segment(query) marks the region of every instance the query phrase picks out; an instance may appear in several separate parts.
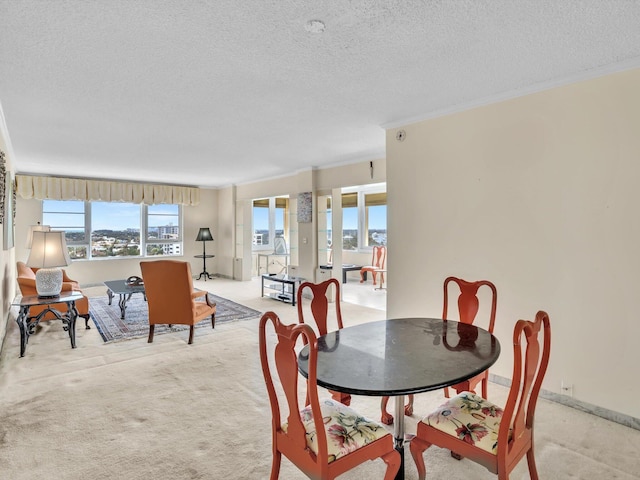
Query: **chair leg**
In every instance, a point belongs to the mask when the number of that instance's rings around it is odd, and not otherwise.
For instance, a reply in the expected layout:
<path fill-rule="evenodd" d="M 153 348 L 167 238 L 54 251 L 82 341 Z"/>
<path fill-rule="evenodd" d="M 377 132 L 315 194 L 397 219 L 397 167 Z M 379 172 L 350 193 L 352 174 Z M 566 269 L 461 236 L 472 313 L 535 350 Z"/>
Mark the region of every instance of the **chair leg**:
<path fill-rule="evenodd" d="M 409 394 L 408 397 L 408 403 L 405 405 L 404 410 L 406 416 L 410 416 L 414 413 L 413 412 L 414 394 Z"/>
<path fill-rule="evenodd" d="M 344 405 L 349 406 L 350 404 L 351 399 L 351 395 L 340 392 L 330 391 L 331 394 L 333 399 Z"/>
<path fill-rule="evenodd" d="M 393 416 L 387 412 L 387 405 L 389 400 L 389 396 L 383 396 L 381 399 L 381 422 L 384 424 L 389 425 L 393 424 Z"/>
<path fill-rule="evenodd" d="M 89 326 L 90 314 L 85 314 L 87 315 L 79 315 L 85 319 L 85 327 L 86 329 L 90 329 L 91 327 Z"/>
<path fill-rule="evenodd" d="M 188 344 L 192 344 L 193 343 L 194 331 L 194 325 L 191 325 L 190 328 L 190 330 Z"/>
<path fill-rule="evenodd" d="M 401 468 L 402 462 L 399 452 L 394 451 L 381 456 L 382 460 L 386 463 L 387 469 L 385 473 L 384 480 L 391 480 L 395 479 L 400 468 Z"/>
<path fill-rule="evenodd" d="M 481 382 L 482 382 L 482 397 L 486 399 L 488 398 L 488 381 L 487 377 L 484 377 Z"/>
<path fill-rule="evenodd" d="M 423 456 L 423 452 L 428 448 L 429 448 L 430 444 L 415 436 L 411 441 L 409 445 L 411 454 L 413 458 L 418 472 L 418 476 L 419 480 L 425 480 L 426 476 L 426 469 Z"/>
<path fill-rule="evenodd" d="M 154 329 L 155 325 L 153 324 L 151 324 L 149 330 L 148 344 L 153 342 L 154 333 Z"/>
<path fill-rule="evenodd" d="M 533 443 L 527 453 L 527 461 L 531 480 L 538 480 L 538 475 L 534 454 Z"/>
<path fill-rule="evenodd" d="M 392 415 L 387 412 L 387 406 L 389 399 L 388 395 L 381 398 L 381 423 L 388 425 L 392 425 L 394 420 Z M 407 416 L 412 416 L 413 412 L 414 395 L 410 394 L 408 399 L 408 403 L 404 406 L 404 414 Z"/>
<path fill-rule="evenodd" d="M 211 315 L 211 319 L 212 329 L 216 328 L 215 327 L 215 314 L 213 314 Z"/>
<path fill-rule="evenodd" d="M 270 480 L 278 480 L 280 468 L 281 460 L 281 454 L 279 451 L 274 453 L 272 461 L 272 466 L 270 476 Z"/>

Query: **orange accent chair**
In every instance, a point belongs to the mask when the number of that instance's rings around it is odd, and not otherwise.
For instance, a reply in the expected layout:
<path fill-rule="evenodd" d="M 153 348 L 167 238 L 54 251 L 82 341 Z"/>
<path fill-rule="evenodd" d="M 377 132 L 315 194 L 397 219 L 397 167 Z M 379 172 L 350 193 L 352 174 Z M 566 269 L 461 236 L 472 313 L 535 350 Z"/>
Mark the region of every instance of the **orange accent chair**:
<path fill-rule="evenodd" d="M 497 304 L 497 290 L 495 286 L 492 282 L 485 280 L 470 282 L 464 280 L 456 277 L 451 276 L 446 278 L 443 284 L 444 294 L 442 319 L 449 319 L 448 313 L 449 295 L 449 284 L 454 283 L 460 288 L 460 294 L 458 297 L 458 318 L 461 323 L 473 324 L 479 310 L 479 303 L 478 292 L 481 287 L 486 286 L 491 290 L 491 296 L 492 300 L 488 324 L 488 331 L 493 334 Z M 464 390 L 468 390 L 475 393 L 475 389 L 478 383 L 482 382 L 482 397 L 488 398 L 488 370 L 487 370 L 466 381 L 452 386 L 458 393 Z M 390 425 L 393 421 L 393 417 L 385 410 L 388 402 L 388 397 L 383 397 L 381 406 L 382 410 L 382 422 Z M 410 416 L 413 412 L 413 395 L 409 395 L 408 403 L 405 407 L 405 414 Z M 449 399 L 449 389 L 445 386 L 444 393 L 445 397 Z M 454 349 L 459 346 L 450 346 L 449 349 Z M 443 340 L 446 346 L 446 337 Z"/>
<path fill-rule="evenodd" d="M 33 269 L 20 260 L 17 264 L 17 280 L 22 296 L 38 295 L 36 287 L 36 276 L 37 268 Z M 29 308 L 30 319 L 35 317 L 49 307 L 54 309 L 63 314 L 67 314 L 68 308 L 66 303 L 62 302 L 49 305 L 35 306 Z M 90 317 L 89 308 L 89 302 L 87 297 L 83 295 L 83 298 L 74 302 L 79 316 L 85 318 L 85 325 L 86 329 L 90 329 L 89 322 Z M 63 280 L 62 291 L 77 291 L 83 293 L 77 282 L 69 278 L 65 270 L 63 268 Z M 48 312 L 42 317 L 41 322 L 58 318 L 52 312 Z"/>
<path fill-rule="evenodd" d="M 364 283 L 365 279 L 366 272 L 372 272 L 373 284 L 376 285 L 377 270 L 384 269 L 386 260 L 387 250 L 386 246 L 374 246 L 373 248 L 371 265 L 367 266 L 363 266 L 360 270 L 361 279 L 359 283 Z M 384 272 L 379 272 L 382 276 L 382 284 L 384 281 Z"/>
<path fill-rule="evenodd" d="M 526 454 L 530 478 L 538 480 L 534 454 L 534 418 L 537 401 L 550 356 L 550 327 L 548 314 L 540 310 L 533 321 L 519 320 L 515 325 L 513 337 L 514 361 L 512 382 L 504 409 L 471 392 L 463 392 L 450 399 L 418 423 L 416 436 L 411 440 L 410 450 L 417 467 L 419 479 L 424 480 L 426 475 L 423 452 L 432 445 L 442 447 L 483 465 L 502 480 L 506 480 L 519 462 Z M 541 347 L 538 334 L 543 330 L 543 342 Z"/>
<path fill-rule="evenodd" d="M 144 261 L 140 263 L 148 305 L 150 325 L 148 343 L 153 343 L 154 330 L 155 324 L 166 324 L 170 326 L 174 324 L 190 325 L 189 344 L 193 344 L 194 330 L 194 325 L 210 315 L 212 328 L 215 328 L 215 322 L 216 304 L 209 301 L 208 292 L 201 290 L 194 290 L 191 268 L 188 262 L 169 260 L 160 260 L 158 261 Z M 203 296 L 205 301 L 195 301 Z"/>
<path fill-rule="evenodd" d="M 311 314 L 317 327 L 319 335 L 326 335 L 328 332 L 328 316 L 329 304 L 328 291 L 333 284 L 335 296 L 335 316 L 337 323 L 338 329 L 342 329 L 343 325 L 340 305 L 341 301 L 340 284 L 334 277 L 318 284 L 307 282 L 302 283 L 298 289 L 297 293 L 298 319 L 300 324 L 304 324 L 304 311 L 302 299 L 305 288 L 312 291 L 313 296 L 310 305 Z M 345 393 L 329 391 L 334 399 L 345 405 L 350 406 L 351 395 Z"/>
<path fill-rule="evenodd" d="M 261 319 L 259 327 L 259 343 L 261 363 L 272 412 L 272 451 L 273 455 L 270 480 L 277 480 L 279 476 L 282 454 L 307 476 L 314 479 L 331 480 L 367 461 L 381 458 L 387 465 L 384 480 L 393 480 L 401 465 L 401 456 L 394 447 L 393 438 L 383 425 L 363 417 L 351 408 L 331 399 L 319 400 L 317 385 L 317 357 L 318 351 L 317 338 L 311 326 L 304 324 L 284 325 L 274 312 L 266 312 Z M 301 410 L 299 384 L 298 357 L 296 345 L 299 336 L 309 347 L 308 379 L 302 382 L 306 387 L 306 394 L 310 404 Z M 267 352 L 267 338 L 272 339 L 272 335 L 267 336 L 267 324 L 272 324 L 275 331 L 274 352 Z M 285 395 L 279 396 L 276 390 L 272 374 L 276 374 Z M 286 401 L 286 418 L 282 418 L 279 400 Z"/>

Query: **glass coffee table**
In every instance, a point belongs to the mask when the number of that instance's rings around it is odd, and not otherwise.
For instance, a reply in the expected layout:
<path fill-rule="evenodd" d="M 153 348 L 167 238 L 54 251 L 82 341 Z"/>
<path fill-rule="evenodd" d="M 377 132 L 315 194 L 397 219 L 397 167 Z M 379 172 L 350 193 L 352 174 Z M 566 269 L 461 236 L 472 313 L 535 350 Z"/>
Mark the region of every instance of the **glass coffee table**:
<path fill-rule="evenodd" d="M 110 306 L 114 295 L 119 295 L 119 300 L 118 304 L 121 311 L 121 319 L 125 319 L 126 303 L 134 293 L 142 293 L 146 302 L 146 294 L 144 284 L 138 285 L 129 285 L 126 280 L 115 280 L 111 281 L 105 281 L 104 284 L 107 288 L 107 293 L 109 300 L 109 304 Z"/>

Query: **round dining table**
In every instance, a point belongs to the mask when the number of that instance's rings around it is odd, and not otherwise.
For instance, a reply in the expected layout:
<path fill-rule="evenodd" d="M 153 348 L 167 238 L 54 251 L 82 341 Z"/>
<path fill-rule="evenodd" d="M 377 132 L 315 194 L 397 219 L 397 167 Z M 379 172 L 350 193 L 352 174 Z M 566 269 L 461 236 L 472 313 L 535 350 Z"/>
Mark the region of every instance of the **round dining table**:
<path fill-rule="evenodd" d="M 427 318 L 399 318 L 372 322 L 346 327 L 318 337 L 317 374 L 317 385 L 331 390 L 355 395 L 378 396 L 393 396 L 395 401 L 394 442 L 403 462 L 396 479 L 404 479 L 404 448 L 405 444 L 404 403 L 405 395 L 435 390 L 454 385 L 463 389 L 466 381 L 487 369 L 496 362 L 500 353 L 500 343 L 494 335 L 479 327 L 450 320 Z M 299 370 L 303 376 L 308 377 L 308 344 L 299 353 Z"/>

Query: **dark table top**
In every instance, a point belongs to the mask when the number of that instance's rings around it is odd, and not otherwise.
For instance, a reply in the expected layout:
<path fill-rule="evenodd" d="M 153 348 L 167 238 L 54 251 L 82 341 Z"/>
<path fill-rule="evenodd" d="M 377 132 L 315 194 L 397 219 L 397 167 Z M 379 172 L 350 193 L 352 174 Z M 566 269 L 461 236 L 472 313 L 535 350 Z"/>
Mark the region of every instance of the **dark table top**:
<path fill-rule="evenodd" d="M 379 321 L 344 328 L 318 338 L 317 384 L 328 389 L 357 395 L 390 396 L 424 392 L 450 386 L 468 379 L 485 370 L 495 363 L 500 353 L 500 344 L 497 338 L 482 328 L 449 320 L 422 318 L 404 318 Z M 306 377 L 308 373 L 308 346 L 304 346 L 299 355 L 299 370 Z"/>
<path fill-rule="evenodd" d="M 138 293 L 145 292 L 144 284 L 140 285 L 127 285 L 125 280 L 114 280 L 112 281 L 105 281 L 104 285 L 115 294 L 121 294 Z"/>

